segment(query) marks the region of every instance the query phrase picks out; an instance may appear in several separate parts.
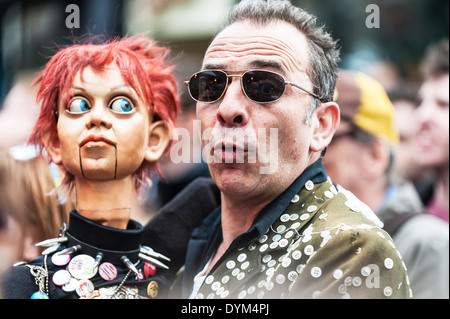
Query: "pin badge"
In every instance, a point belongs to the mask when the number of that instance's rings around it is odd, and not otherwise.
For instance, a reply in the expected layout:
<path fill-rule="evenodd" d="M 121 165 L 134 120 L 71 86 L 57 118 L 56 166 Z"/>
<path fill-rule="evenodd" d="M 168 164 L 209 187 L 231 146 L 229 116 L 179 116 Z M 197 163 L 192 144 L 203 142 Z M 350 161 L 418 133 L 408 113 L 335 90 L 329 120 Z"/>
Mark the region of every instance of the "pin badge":
<path fill-rule="evenodd" d="M 97 272 L 97 268 L 93 268 L 95 261 L 93 257 L 83 254 L 81 254 L 74 257 L 70 262 L 68 266 L 68 270 L 72 276 L 78 279 L 89 279 L 95 276 Z"/>
<path fill-rule="evenodd" d="M 71 278 L 71 274 L 66 270 L 59 270 L 53 275 L 52 280 L 55 285 L 59 286 L 63 286 L 67 284 L 70 280 Z"/>
<path fill-rule="evenodd" d="M 78 280 L 72 277 L 71 277 L 67 283 L 62 287 L 62 291 L 63 290 L 67 292 L 71 292 L 76 290 L 75 289 L 78 287 Z"/>
<path fill-rule="evenodd" d="M 54 254 L 51 259 L 52 263 L 56 266 L 64 266 L 68 264 L 71 258 L 70 255 L 64 255 Z"/>
<path fill-rule="evenodd" d="M 117 268 L 112 264 L 108 262 L 103 262 L 105 263 L 100 264 L 98 271 L 100 276 L 105 280 L 107 281 L 111 281 L 115 279 L 117 277 L 118 271 L 117 273 Z"/>
<path fill-rule="evenodd" d="M 153 265 L 153 264 L 146 262 L 145 261 L 144 268 L 144 274 L 146 279 L 147 279 L 151 276 L 155 275 L 157 270 L 156 266 Z"/>
<path fill-rule="evenodd" d="M 92 299 L 98 296 L 100 296 L 100 294 L 98 290 L 94 290 L 94 286 L 92 282 L 89 280 L 80 280 L 77 289 L 76 287 L 76 292 L 80 297 L 80 299 Z"/>
<path fill-rule="evenodd" d="M 31 297 L 29 298 L 32 299 L 49 299 L 49 297 L 46 293 L 39 291 L 34 293 L 33 293 Z"/>
<path fill-rule="evenodd" d="M 157 282 L 155 281 L 151 281 L 147 287 L 147 295 L 151 298 L 155 298 L 158 294 L 159 287 Z"/>

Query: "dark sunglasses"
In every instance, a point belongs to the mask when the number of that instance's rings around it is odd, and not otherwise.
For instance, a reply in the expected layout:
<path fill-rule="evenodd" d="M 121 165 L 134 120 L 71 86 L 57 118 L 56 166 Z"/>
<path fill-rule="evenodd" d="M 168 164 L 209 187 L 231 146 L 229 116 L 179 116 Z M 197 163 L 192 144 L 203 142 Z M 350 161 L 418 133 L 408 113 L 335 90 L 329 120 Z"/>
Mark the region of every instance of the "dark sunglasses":
<path fill-rule="evenodd" d="M 286 81 L 282 76 L 274 72 L 261 70 L 252 70 L 246 71 L 241 75 L 228 75 L 225 71 L 219 70 L 210 70 L 206 71 L 201 71 L 194 74 L 189 81 L 184 82 L 188 87 L 189 93 L 193 99 L 199 102 L 213 103 L 221 99 L 225 93 L 229 83 L 228 81 L 229 77 L 240 77 L 242 89 L 245 95 L 254 102 L 261 103 L 271 103 L 281 98 L 285 91 L 286 85 L 291 85 L 300 89 L 320 101 L 321 97 L 291 82 Z"/>

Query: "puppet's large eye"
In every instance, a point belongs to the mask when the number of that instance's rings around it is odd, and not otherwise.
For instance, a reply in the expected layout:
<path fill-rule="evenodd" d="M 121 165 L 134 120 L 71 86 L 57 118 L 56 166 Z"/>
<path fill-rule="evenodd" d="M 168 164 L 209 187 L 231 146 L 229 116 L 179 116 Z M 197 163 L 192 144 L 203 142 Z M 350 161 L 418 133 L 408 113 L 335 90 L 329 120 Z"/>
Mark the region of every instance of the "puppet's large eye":
<path fill-rule="evenodd" d="M 134 108 L 133 103 L 129 100 L 123 97 L 119 97 L 112 101 L 110 105 L 110 109 L 114 112 L 119 113 L 128 113 L 134 110 Z"/>
<path fill-rule="evenodd" d="M 91 108 L 89 104 L 85 99 L 81 98 L 75 98 L 70 101 L 70 102 L 67 109 L 68 112 L 76 114 L 88 112 Z"/>

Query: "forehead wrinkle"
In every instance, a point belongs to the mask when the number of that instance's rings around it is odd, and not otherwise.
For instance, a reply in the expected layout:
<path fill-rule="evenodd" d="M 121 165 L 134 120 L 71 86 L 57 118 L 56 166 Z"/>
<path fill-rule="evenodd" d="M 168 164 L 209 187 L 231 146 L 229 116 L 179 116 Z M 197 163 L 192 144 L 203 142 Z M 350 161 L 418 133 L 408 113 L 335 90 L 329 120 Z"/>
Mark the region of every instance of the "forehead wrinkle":
<path fill-rule="evenodd" d="M 293 47 L 281 40 L 267 36 L 251 36 L 246 38 L 226 37 L 215 38 L 205 55 L 205 60 L 210 59 L 240 59 L 255 56 L 263 56 L 268 58 L 262 60 L 267 60 L 272 59 L 281 62 L 285 69 L 284 71 L 295 72 L 295 70 L 306 72 L 309 61 L 308 56 L 302 52 L 298 52 Z M 222 62 L 217 64 L 224 64 Z"/>

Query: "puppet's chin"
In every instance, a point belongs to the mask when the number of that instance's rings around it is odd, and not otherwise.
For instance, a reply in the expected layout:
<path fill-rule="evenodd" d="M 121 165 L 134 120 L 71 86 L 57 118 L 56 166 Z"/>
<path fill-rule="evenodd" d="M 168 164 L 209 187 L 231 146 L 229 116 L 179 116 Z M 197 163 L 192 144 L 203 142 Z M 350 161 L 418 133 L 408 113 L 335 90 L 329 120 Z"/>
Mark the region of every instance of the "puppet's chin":
<path fill-rule="evenodd" d="M 105 146 L 81 147 L 79 152 L 81 173 L 84 178 L 90 180 L 96 180 L 103 181 L 116 179 L 117 163 L 117 150 L 115 146 L 109 145 Z"/>

